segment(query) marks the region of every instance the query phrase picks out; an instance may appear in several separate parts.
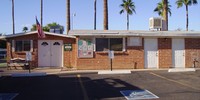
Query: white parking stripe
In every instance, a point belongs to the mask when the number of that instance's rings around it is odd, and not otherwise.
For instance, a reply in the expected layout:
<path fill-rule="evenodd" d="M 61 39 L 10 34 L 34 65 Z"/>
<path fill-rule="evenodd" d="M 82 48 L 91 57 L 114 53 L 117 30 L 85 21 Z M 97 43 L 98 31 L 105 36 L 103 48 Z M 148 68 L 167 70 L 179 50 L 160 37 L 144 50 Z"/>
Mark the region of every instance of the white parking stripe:
<path fill-rule="evenodd" d="M 150 72 L 150 74 L 158 77 L 169 81 L 172 82 L 183 85 L 184 86 L 194 89 L 200 91 L 200 89 L 192 86 L 188 84 L 183 83 L 175 80 L 171 79 L 165 77 L 152 72 Z"/>

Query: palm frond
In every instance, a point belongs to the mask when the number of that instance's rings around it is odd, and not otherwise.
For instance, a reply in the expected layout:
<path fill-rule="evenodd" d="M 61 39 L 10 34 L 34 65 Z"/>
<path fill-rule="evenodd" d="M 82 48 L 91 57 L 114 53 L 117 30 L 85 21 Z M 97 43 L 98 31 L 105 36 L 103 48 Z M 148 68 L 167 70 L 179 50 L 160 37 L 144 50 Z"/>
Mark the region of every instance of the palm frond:
<path fill-rule="evenodd" d="M 119 12 L 120 14 L 124 13 L 124 9 L 123 9 Z"/>
<path fill-rule="evenodd" d="M 179 8 L 183 6 L 184 2 L 184 0 L 178 0 L 176 1 L 177 7 L 178 8 Z"/>
<path fill-rule="evenodd" d="M 159 16 L 162 16 L 163 18 L 163 13 L 164 1 L 160 1 L 162 2 L 157 3 L 157 6 L 154 10 L 154 12 L 157 12 Z M 170 8 L 171 6 L 168 1 L 168 12 L 170 15 L 171 17 L 171 9 Z"/>

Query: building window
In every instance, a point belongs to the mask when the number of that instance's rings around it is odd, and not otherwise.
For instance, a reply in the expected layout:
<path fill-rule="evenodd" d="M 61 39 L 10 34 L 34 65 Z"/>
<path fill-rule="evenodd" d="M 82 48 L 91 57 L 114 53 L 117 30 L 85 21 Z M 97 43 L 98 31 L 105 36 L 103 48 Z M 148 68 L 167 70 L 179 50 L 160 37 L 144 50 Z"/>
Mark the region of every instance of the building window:
<path fill-rule="evenodd" d="M 96 38 L 96 51 L 106 51 L 110 50 L 117 51 L 122 51 L 123 49 L 123 38 Z"/>
<path fill-rule="evenodd" d="M 106 38 L 96 38 L 96 51 L 107 51 L 109 49 L 108 44 L 108 40 L 110 39 Z"/>
<path fill-rule="evenodd" d="M 23 41 L 16 41 L 15 44 L 15 51 L 19 52 L 24 51 L 31 51 L 31 41 L 29 40 L 25 40 Z"/>

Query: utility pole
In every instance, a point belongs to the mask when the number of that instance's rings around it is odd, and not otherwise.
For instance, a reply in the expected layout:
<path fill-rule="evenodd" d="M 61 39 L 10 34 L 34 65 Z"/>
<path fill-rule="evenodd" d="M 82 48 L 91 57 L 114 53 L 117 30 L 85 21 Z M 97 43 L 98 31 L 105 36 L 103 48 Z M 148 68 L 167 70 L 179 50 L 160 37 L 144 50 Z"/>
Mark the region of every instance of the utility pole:
<path fill-rule="evenodd" d="M 43 31 L 43 0 L 41 0 L 41 28 Z"/>
<path fill-rule="evenodd" d="M 70 26 L 70 0 L 67 0 L 67 35 L 69 31 L 71 29 Z"/>
<path fill-rule="evenodd" d="M 12 0 L 12 22 L 13 30 L 13 34 L 15 34 L 15 20 L 14 7 L 14 0 Z"/>
<path fill-rule="evenodd" d="M 96 0 L 94 0 L 94 30 L 96 30 L 96 4 L 97 4 Z"/>

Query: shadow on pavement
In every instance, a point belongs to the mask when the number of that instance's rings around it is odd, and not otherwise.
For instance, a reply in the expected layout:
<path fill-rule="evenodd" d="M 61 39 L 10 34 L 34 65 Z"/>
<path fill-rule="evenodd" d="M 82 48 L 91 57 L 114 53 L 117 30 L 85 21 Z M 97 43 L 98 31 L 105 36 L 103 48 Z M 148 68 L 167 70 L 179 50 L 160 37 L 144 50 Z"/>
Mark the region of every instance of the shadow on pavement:
<path fill-rule="evenodd" d="M 121 89 L 122 90 L 138 90 L 141 88 L 131 85 L 128 83 L 119 79 L 110 78 L 106 78 L 93 80 L 87 77 L 80 77 L 80 78 L 74 75 L 72 76 L 67 76 L 61 77 L 54 75 L 50 75 L 52 76 L 34 77 L 23 77 L 19 78 L 7 77 L 1 77 L 0 80 L 0 93 L 19 93 L 19 95 L 14 99 L 19 100 L 83 100 L 84 96 L 84 94 L 82 90 L 84 88 L 87 93 L 88 99 L 91 100 L 96 100 L 110 98 L 121 98 L 125 99 L 122 94 L 120 94 Z M 81 84 L 82 82 L 83 86 L 81 88 Z"/>

